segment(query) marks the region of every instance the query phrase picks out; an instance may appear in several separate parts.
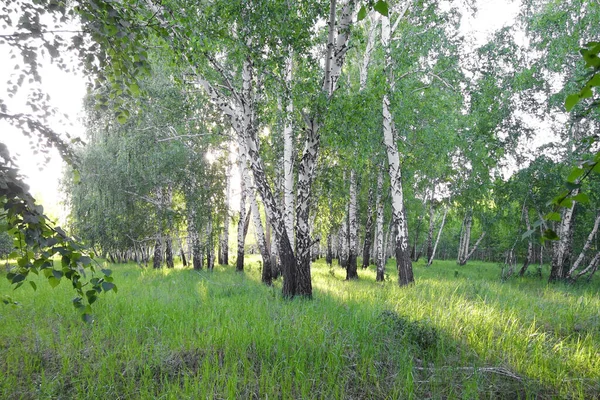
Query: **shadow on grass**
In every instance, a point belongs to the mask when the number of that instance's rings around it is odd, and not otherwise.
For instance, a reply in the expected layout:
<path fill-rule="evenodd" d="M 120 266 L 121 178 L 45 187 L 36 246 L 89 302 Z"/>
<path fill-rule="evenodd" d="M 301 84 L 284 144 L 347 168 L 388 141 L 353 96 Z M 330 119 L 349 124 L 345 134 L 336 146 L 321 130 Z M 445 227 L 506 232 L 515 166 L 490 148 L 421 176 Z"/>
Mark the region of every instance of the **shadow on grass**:
<path fill-rule="evenodd" d="M 315 299 L 282 300 L 279 281 L 271 288 L 261 285 L 259 264 L 249 262 L 245 274 L 235 273 L 232 267 L 216 267 L 214 272 L 178 269 L 170 270 L 143 270 L 130 266 L 117 266 L 113 268 L 119 287 L 119 294 L 98 301 L 95 326 L 84 326 L 69 319 L 71 310 L 49 312 L 42 303 L 39 312 L 50 317 L 24 326 L 18 318 L 4 318 L 7 323 L 0 333 L 0 390 L 11 398 L 67 397 L 88 398 L 109 397 L 132 398 L 170 397 L 179 398 L 458 398 L 551 398 L 561 395 L 558 389 L 512 367 L 499 356 L 481 356 L 480 349 L 473 348 L 456 327 L 433 311 L 455 318 L 451 308 L 482 301 L 476 293 L 454 295 L 462 302 L 453 306 L 432 302 L 437 294 L 443 303 L 448 297 L 442 289 L 458 285 L 450 276 L 419 283 L 413 288 L 397 288 L 394 282 L 375 283 L 373 271 L 361 271 L 361 280 L 344 283 L 339 269 L 330 274 L 323 262 L 314 265 Z M 498 301 L 490 299 L 489 307 L 495 307 Z"/>

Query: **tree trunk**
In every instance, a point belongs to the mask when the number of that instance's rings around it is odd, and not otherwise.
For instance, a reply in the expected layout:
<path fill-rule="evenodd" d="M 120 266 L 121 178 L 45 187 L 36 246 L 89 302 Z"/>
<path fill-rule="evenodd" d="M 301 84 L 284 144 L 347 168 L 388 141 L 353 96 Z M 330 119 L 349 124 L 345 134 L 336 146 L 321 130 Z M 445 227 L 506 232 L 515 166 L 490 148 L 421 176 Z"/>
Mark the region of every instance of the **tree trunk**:
<path fill-rule="evenodd" d="M 283 141 L 284 141 L 283 163 L 284 171 L 284 188 L 283 205 L 285 226 L 290 242 L 294 244 L 294 193 L 293 156 L 294 152 L 293 143 L 293 134 L 291 120 L 293 113 L 293 103 L 291 98 L 288 93 L 286 100 L 286 111 L 284 115 Z M 291 54 L 286 61 L 286 69 L 285 80 L 288 85 L 291 83 L 292 75 L 292 59 Z"/>
<path fill-rule="evenodd" d="M 330 268 L 332 265 L 333 258 L 332 247 L 332 235 L 330 232 L 327 236 L 327 242 L 326 261 L 327 264 Z"/>
<path fill-rule="evenodd" d="M 242 178 L 245 182 L 246 191 L 249 199 L 251 209 L 249 213 L 253 215 L 253 219 L 257 244 L 262 258 L 262 282 L 270 286 L 272 283 L 272 277 L 271 256 L 269 250 L 269 245 L 266 240 L 264 230 L 256 197 L 254 184 L 247 170 L 245 167 L 247 163 L 247 152 L 245 146 L 241 145 L 239 149 L 240 155 L 240 161 L 243 166 L 241 169 Z"/>
<path fill-rule="evenodd" d="M 385 50 L 385 62 L 386 82 L 387 90 L 383 97 L 383 124 L 384 142 L 387 152 L 388 164 L 390 179 L 390 187 L 392 200 L 393 220 L 397 230 L 395 241 L 395 252 L 398 271 L 398 282 L 400 286 L 411 284 L 414 280 L 412 265 L 409 254 L 408 235 L 408 230 L 404 204 L 401 168 L 395 135 L 395 128 L 393 118 L 390 109 L 389 93 L 394 93 L 394 84 L 390 46 L 391 34 L 391 30 L 389 17 L 382 16 L 382 30 L 381 39 L 383 47 Z"/>
<path fill-rule="evenodd" d="M 373 207 L 372 209 L 373 201 L 373 189 L 374 188 L 370 187 L 369 191 L 367 211 L 367 218 L 365 226 L 365 237 L 363 249 L 363 257 L 362 268 L 367 268 L 370 264 L 371 253 L 370 253 L 373 242 Z"/>
<path fill-rule="evenodd" d="M 160 234 L 158 234 L 156 240 L 154 248 L 153 267 L 155 269 L 163 268 L 162 267 L 162 238 Z"/>
<path fill-rule="evenodd" d="M 349 201 L 348 224 L 349 251 L 348 256 L 348 262 L 346 270 L 346 280 L 354 279 L 358 279 L 357 268 L 357 226 L 358 228 L 357 219 L 357 191 L 356 174 L 354 170 L 351 170 L 350 179 L 350 197 Z"/>
<path fill-rule="evenodd" d="M 568 272 L 566 276 L 568 278 L 573 279 L 573 274 L 579 267 L 583 261 L 585 257 L 586 253 L 589 249 L 593 241 L 593 240 L 597 233 L 600 222 L 600 214 L 598 214 L 595 220 L 594 225 L 577 259 L 571 268 Z M 579 277 L 581 275 L 576 275 L 575 279 Z M 584 273 L 590 268 L 588 267 Z M 589 264 L 592 265 L 593 263 Z"/>
<path fill-rule="evenodd" d="M 172 239 L 169 235 L 165 240 L 165 259 L 167 267 L 168 268 L 174 268 L 174 264 L 172 246 Z"/>
<path fill-rule="evenodd" d="M 226 172 L 225 203 L 225 209 L 223 221 L 223 230 L 219 242 L 219 252 L 218 261 L 220 265 L 229 265 L 228 253 L 229 255 L 229 231 L 230 217 L 229 212 L 230 208 L 231 188 L 231 165 L 228 163 Z"/>
<path fill-rule="evenodd" d="M 441 235 L 445 222 L 448 210 L 446 206 L 444 212 L 443 216 L 438 233 L 435 244 L 434 243 L 433 249 L 430 256 L 429 257 L 428 261 L 427 266 L 431 265 L 435 256 L 437 247 L 440 239 Z"/>
<path fill-rule="evenodd" d="M 187 259 L 184 250 L 183 245 L 181 239 L 179 243 L 180 245 L 180 259 L 181 257 L 183 267 L 187 267 Z"/>
<path fill-rule="evenodd" d="M 300 165 L 298 169 L 297 195 L 296 214 L 296 264 L 297 278 L 295 294 L 306 297 L 312 297 L 312 285 L 310 273 L 310 265 L 311 263 L 310 252 L 312 241 L 310 234 L 310 226 L 309 222 L 310 212 L 309 208 L 311 195 L 311 187 L 316 165 L 320 139 L 319 141 L 318 125 L 312 120 L 307 131 L 307 136 Z"/>
<path fill-rule="evenodd" d="M 247 228 L 245 228 L 247 217 L 246 207 L 247 187 L 246 180 L 242 178 L 240 181 L 240 209 L 238 225 L 237 240 L 237 250 L 236 271 L 240 272 L 244 270 L 245 244 L 245 232 Z M 238 153 L 238 160 L 240 172 L 240 176 L 244 177 L 246 168 L 245 159 L 243 152 L 243 144 L 240 143 Z"/>
<path fill-rule="evenodd" d="M 200 239 L 198 233 L 194 232 L 191 239 L 192 241 L 192 262 L 194 270 L 203 270 L 203 257 L 201 249 Z"/>
<path fill-rule="evenodd" d="M 519 272 L 519 276 L 524 276 L 525 273 L 530 263 L 533 259 L 533 243 L 530 236 L 528 239 L 528 247 L 527 254 L 522 267 Z M 526 202 L 524 202 L 522 211 L 526 226 L 527 230 L 531 230 L 531 226 L 529 216 L 529 210 L 526 206 Z"/>
<path fill-rule="evenodd" d="M 418 250 L 418 245 L 421 227 L 423 219 L 422 215 L 418 217 L 417 225 L 415 231 L 415 236 L 413 244 L 410 252 L 412 261 L 417 263 L 420 257 L 420 253 Z"/>
<path fill-rule="evenodd" d="M 384 243 L 383 226 L 384 220 L 384 213 L 382 197 L 383 187 L 383 166 L 380 166 L 379 169 L 377 181 L 376 206 L 376 254 L 376 266 L 377 268 L 376 281 L 384 281 L 385 266 Z"/>
<path fill-rule="evenodd" d="M 570 208 L 563 210 L 558 232 L 559 240 L 554 242 L 553 251 L 552 263 L 549 282 L 554 282 L 566 279 L 568 270 L 568 266 L 571 255 L 574 225 L 574 214 L 576 202 L 574 202 Z M 575 189 L 574 193 L 575 195 L 579 192 Z"/>
<path fill-rule="evenodd" d="M 433 250 L 433 234 L 435 222 L 434 213 L 435 210 L 434 207 L 435 185 L 436 184 L 432 185 L 431 196 L 429 207 L 429 226 L 427 238 L 425 246 L 425 252 L 428 262 L 432 258 Z"/>
<path fill-rule="evenodd" d="M 212 216 L 210 213 L 209 215 L 206 228 L 206 250 L 207 270 L 212 271 L 214 268 L 214 246 L 213 225 Z"/>
<path fill-rule="evenodd" d="M 474 253 L 477 249 L 480 243 L 487 233 L 484 231 L 476 242 L 474 246 L 471 250 L 470 252 L 466 253 L 466 255 L 460 260 L 459 265 L 464 266 Z M 470 228 L 469 231 L 470 233 Z"/>
<path fill-rule="evenodd" d="M 469 253 L 470 241 L 472 222 L 472 217 L 471 210 L 467 210 L 464 217 L 463 224 L 461 230 L 461 237 L 459 242 L 459 246 L 457 263 L 460 265 L 465 265 L 467 260 L 468 260 L 467 255 Z"/>
<path fill-rule="evenodd" d="M 268 250 L 267 242 L 264 233 L 263 227 L 255 194 L 252 189 L 249 193 L 250 197 L 250 202 L 252 210 L 251 213 L 253 216 L 256 238 L 257 243 L 263 260 L 261 280 L 264 283 L 270 286 L 272 283 L 272 277 L 271 256 Z"/>

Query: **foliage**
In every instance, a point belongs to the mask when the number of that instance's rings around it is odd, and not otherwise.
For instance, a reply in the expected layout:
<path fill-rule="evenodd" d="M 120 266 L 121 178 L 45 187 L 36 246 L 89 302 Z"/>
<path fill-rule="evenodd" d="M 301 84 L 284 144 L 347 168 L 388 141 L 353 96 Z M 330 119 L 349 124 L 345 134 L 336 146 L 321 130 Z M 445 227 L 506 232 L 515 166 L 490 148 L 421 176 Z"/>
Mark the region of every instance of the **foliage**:
<path fill-rule="evenodd" d="M 91 255 L 86 254 L 85 247 L 68 236 L 60 227 L 54 226 L 43 213 L 43 208 L 35 203 L 28 191 L 28 187 L 22 181 L 12 163 L 6 146 L 0 143 L 0 157 L 4 161 L 0 166 L 0 204 L 3 214 L 3 225 L 1 231 L 5 231 L 13 237 L 14 250 L 8 257 L 16 260 L 17 265 L 10 270 L 6 277 L 17 288 L 28 282 L 34 290 L 38 287 L 34 280 L 28 280 L 30 272 L 36 274 L 42 273 L 52 287 L 56 287 L 63 277 L 71 281 L 72 285 L 78 296 L 72 302 L 76 309 L 81 310 L 83 321 L 92 322 L 91 306 L 97 299 L 99 293 L 118 290 L 111 276 L 111 270 L 101 269 L 101 277 L 96 277 L 86 280 L 85 269 L 96 272 Z M 60 257 L 60 268 L 55 269 L 53 260 L 55 256 Z"/>

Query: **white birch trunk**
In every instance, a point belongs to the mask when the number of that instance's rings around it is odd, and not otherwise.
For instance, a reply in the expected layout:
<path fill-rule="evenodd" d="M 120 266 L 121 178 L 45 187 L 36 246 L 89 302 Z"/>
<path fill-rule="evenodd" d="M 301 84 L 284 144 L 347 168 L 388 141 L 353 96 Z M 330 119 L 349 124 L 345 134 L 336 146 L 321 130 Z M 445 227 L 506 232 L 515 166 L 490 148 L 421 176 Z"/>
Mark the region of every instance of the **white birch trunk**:
<path fill-rule="evenodd" d="M 437 236 L 431 255 L 428 260 L 427 265 L 427 267 L 431 265 L 435 256 L 437 248 L 442 232 L 445 223 L 448 210 L 447 206 L 446 208 L 445 206 L 444 212 L 440 226 Z"/>
<path fill-rule="evenodd" d="M 357 270 L 357 233 L 358 229 L 357 218 L 357 189 L 356 174 L 353 168 L 350 174 L 350 183 L 348 213 L 348 242 L 349 246 L 348 251 L 348 264 L 346 270 L 347 272 L 346 279 L 358 279 Z"/>
<path fill-rule="evenodd" d="M 291 97 L 288 93 L 286 100 L 286 111 L 284 117 L 284 126 L 283 130 L 284 146 L 284 158 L 283 162 L 284 168 L 284 217 L 287 233 L 290 241 L 293 245 L 295 241 L 294 236 L 294 187 L 293 164 L 293 133 L 291 123 L 291 117 L 294 111 Z M 285 78 L 286 84 L 288 91 L 292 78 L 292 55 L 286 60 L 286 71 Z"/>
<path fill-rule="evenodd" d="M 382 196 L 383 188 L 383 166 L 381 166 L 378 173 L 377 183 L 376 204 L 376 253 L 376 262 L 377 270 L 376 281 L 384 281 L 385 264 L 384 245 L 383 225 L 384 213 Z"/>
<path fill-rule="evenodd" d="M 221 260 L 220 260 L 223 265 L 228 265 L 229 261 L 228 257 L 229 253 L 229 234 L 230 214 L 231 190 L 231 166 L 232 165 L 228 164 L 226 172 L 225 202 L 225 213 L 223 223 L 223 229 L 220 246 L 221 253 L 220 256 Z"/>
<path fill-rule="evenodd" d="M 576 202 L 573 202 L 571 207 L 563 211 L 558 231 L 559 240 L 554 243 L 553 252 L 551 271 L 549 281 L 552 282 L 565 279 L 567 270 L 566 260 L 570 257 L 569 251 L 572 238 L 572 228 L 574 220 L 574 213 Z M 574 195 L 578 194 L 578 190 L 574 190 Z"/>
<path fill-rule="evenodd" d="M 237 235 L 237 250 L 236 271 L 244 271 L 245 242 L 244 226 L 246 218 L 246 208 L 247 188 L 245 179 L 240 179 L 240 208 Z M 241 178 L 246 174 L 245 160 L 241 144 L 238 149 L 238 164 Z"/>
<path fill-rule="evenodd" d="M 390 109 L 389 93 L 394 93 L 394 85 L 390 47 L 391 33 L 390 21 L 388 17 L 382 16 L 382 28 L 381 41 L 385 51 L 385 60 L 386 82 L 387 90 L 383 97 L 383 125 L 384 143 L 386 148 L 389 168 L 391 197 L 392 197 L 392 203 L 393 219 L 397 229 L 395 244 L 396 249 L 395 253 L 398 270 L 398 281 L 401 286 L 414 282 L 412 264 L 409 253 L 408 230 L 404 206 L 401 169 L 400 162 L 395 136 L 395 130 L 393 118 Z"/>
<path fill-rule="evenodd" d="M 572 274 L 579 268 L 585 257 L 586 253 L 590 248 L 594 238 L 596 236 L 600 222 L 600 214 L 596 217 L 593 228 L 588 237 L 577 259 L 571 268 L 568 272 L 566 278 L 572 278 Z"/>

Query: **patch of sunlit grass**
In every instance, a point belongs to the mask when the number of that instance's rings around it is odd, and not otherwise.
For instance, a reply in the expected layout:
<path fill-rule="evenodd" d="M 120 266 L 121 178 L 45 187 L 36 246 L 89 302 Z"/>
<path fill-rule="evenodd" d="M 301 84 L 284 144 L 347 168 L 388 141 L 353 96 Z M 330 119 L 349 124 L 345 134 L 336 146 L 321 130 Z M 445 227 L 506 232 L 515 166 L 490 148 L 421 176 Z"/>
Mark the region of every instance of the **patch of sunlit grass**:
<path fill-rule="evenodd" d="M 112 265 L 119 292 L 101 296 L 94 308 L 95 324 L 81 324 L 76 311 L 69 306 L 73 293 L 65 282 L 53 290 L 39 278 L 37 293 L 25 287 L 13 292 L 5 279 L 0 279 L 0 293 L 10 293 L 20 306 L 0 306 L 0 393 L 7 398 L 278 398 L 505 398 L 548 397 L 589 398 L 600 394 L 600 359 L 599 281 L 577 286 L 550 285 L 532 276 L 501 282 L 497 265 L 473 263 L 461 268 L 450 262 L 437 262 L 430 268 L 415 263 L 416 286 L 398 288 L 394 265 L 388 264 L 386 282 L 376 283 L 374 268 L 359 269 L 359 281 L 345 281 L 345 270 L 319 261 L 313 265 L 314 300 L 281 298 L 281 279 L 270 288 L 260 284 L 260 264 L 257 256 L 249 256 L 244 274 L 235 272 L 234 267 L 220 266 L 211 272 L 180 268 L 155 270 L 129 265 Z"/>

